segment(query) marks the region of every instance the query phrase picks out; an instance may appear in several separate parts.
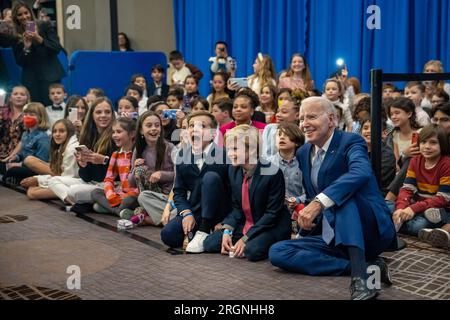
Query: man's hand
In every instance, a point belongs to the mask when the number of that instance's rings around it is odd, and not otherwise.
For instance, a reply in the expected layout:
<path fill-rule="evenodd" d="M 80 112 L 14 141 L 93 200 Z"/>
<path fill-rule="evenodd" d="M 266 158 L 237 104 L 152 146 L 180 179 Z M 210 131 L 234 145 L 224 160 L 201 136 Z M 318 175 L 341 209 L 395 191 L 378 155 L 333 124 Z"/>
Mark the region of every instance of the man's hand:
<path fill-rule="evenodd" d="M 322 209 L 320 203 L 316 201 L 312 201 L 302 210 L 299 213 L 298 223 L 302 229 L 309 230 L 310 230 L 317 225 L 313 224 L 313 220 L 319 215 Z"/>
<path fill-rule="evenodd" d="M 235 252 L 234 256 L 238 258 L 240 258 L 244 257 L 244 252 L 246 244 L 245 243 L 245 242 L 241 239 L 237 241 L 234 247 L 235 247 Z"/>
<path fill-rule="evenodd" d="M 228 234 L 223 234 L 222 238 L 221 253 L 226 255 L 227 254 L 228 254 L 231 249 L 232 245 L 232 237 Z"/>
<path fill-rule="evenodd" d="M 184 234 L 186 235 L 191 231 L 194 229 L 196 223 L 194 218 L 193 216 L 189 216 L 184 218 L 183 218 L 182 222 L 183 230 Z"/>

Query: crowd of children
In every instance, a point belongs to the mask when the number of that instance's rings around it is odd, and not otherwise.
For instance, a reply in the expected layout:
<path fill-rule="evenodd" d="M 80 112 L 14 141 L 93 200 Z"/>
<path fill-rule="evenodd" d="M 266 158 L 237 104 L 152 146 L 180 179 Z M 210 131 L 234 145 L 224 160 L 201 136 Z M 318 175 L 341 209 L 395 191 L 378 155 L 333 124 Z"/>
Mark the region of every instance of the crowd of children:
<path fill-rule="evenodd" d="M 306 198 L 297 152 L 305 142 L 304 134 L 299 127 L 299 112 L 303 98 L 322 95 L 315 87 L 305 57 L 294 53 L 289 68 L 277 76 L 270 56 L 258 54 L 246 87 L 241 87 L 230 79 L 231 73 L 227 68 L 217 69 L 212 78 L 211 93 L 205 98 L 201 97 L 197 87 L 203 73 L 193 65 L 185 63 L 179 51 L 170 52 L 171 67 L 165 80 L 165 69 L 159 64 L 149 70 L 150 81 L 142 74 L 134 75 L 121 98 L 115 104 L 108 99 L 101 88 L 91 88 L 84 96 L 74 95 L 68 97 L 63 84 L 51 84 L 48 95 L 53 105 L 46 106 L 31 101 L 27 88 L 20 86 L 13 87 L 0 118 L 0 170 L 4 182 L 19 184 L 26 189 L 29 199 L 60 199 L 69 210 L 80 213 L 109 213 L 138 225 L 161 226 L 161 240 L 170 247 L 183 247 L 188 253 L 220 252 L 255 261 L 267 258 L 270 246 L 276 242 L 298 236 L 297 216 L 312 199 Z M 392 211 L 392 218 L 400 233 L 411 234 L 438 247 L 450 247 L 450 162 L 449 158 L 450 110 L 448 86 L 443 83 L 427 82 L 410 82 L 402 94 L 391 83 L 383 86 L 383 108 L 382 178 L 380 189 Z M 323 97 L 333 105 L 337 114 L 336 129 L 361 134 L 371 154 L 370 98 L 368 94 L 360 93 L 357 79 L 337 76 L 326 81 L 323 86 Z M 425 72 L 443 72 L 437 62 L 427 63 Z"/>

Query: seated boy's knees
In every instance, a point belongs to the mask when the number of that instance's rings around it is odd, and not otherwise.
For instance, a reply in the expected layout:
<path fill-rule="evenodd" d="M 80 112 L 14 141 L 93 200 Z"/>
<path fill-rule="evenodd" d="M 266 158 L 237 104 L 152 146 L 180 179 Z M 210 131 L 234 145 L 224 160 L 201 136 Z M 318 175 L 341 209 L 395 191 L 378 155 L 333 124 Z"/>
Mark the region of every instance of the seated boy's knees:
<path fill-rule="evenodd" d="M 248 261 L 254 262 L 266 259 L 268 255 L 266 251 L 261 248 L 256 247 L 258 246 L 252 245 L 247 245 L 244 251 L 246 257 Z"/>
<path fill-rule="evenodd" d="M 177 238 L 178 238 L 174 233 L 173 231 L 175 231 L 168 225 L 162 229 L 160 235 L 161 240 L 164 244 L 168 246 L 168 247 L 175 248 L 180 246 L 179 242 Z M 169 228 L 166 227 L 169 226 Z"/>
<path fill-rule="evenodd" d="M 221 182 L 221 178 L 219 174 L 215 172 L 211 171 L 210 171 L 206 173 L 205 174 L 203 178 L 203 184 L 206 184 L 213 185 Z"/>

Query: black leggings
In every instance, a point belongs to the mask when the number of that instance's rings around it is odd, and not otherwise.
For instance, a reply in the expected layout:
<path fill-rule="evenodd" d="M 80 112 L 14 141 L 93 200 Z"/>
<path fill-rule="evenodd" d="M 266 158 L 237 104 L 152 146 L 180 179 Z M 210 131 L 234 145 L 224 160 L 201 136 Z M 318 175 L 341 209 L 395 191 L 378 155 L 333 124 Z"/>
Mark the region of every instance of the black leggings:
<path fill-rule="evenodd" d="M 11 178 L 15 179 L 15 183 L 20 184 L 21 181 L 26 178 L 31 177 L 36 175 L 36 173 L 24 166 L 20 166 L 22 167 L 14 167 L 7 170 L 3 177 L 3 182 L 6 182 L 6 179 Z"/>

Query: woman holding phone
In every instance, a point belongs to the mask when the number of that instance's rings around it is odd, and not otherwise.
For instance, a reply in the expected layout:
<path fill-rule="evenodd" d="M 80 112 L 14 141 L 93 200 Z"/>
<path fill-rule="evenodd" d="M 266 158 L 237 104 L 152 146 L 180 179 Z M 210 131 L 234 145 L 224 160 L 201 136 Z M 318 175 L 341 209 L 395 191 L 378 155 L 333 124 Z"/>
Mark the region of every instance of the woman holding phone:
<path fill-rule="evenodd" d="M 64 114 L 64 119 L 70 120 L 75 127 L 77 137 L 80 137 L 81 129 L 83 124 L 87 113 L 89 109 L 88 105 L 84 98 L 78 95 L 73 95 L 68 98 Z"/>
<path fill-rule="evenodd" d="M 80 178 L 62 177 L 54 177 L 48 182 L 49 187 L 55 194 L 58 198 L 71 205 L 79 205 L 72 210 L 79 213 L 91 210 L 92 205 L 95 201 L 92 197 L 92 191 L 99 188 L 103 188 L 102 183 L 106 175 L 110 156 L 115 149 L 112 139 L 112 124 L 115 119 L 112 103 L 107 97 L 97 99 L 87 113 L 81 132 L 79 140 L 80 144 L 76 149 L 75 157 L 79 167 L 78 173 Z"/>
<path fill-rule="evenodd" d="M 22 67 L 22 84 L 30 90 L 31 100 L 35 102 L 40 102 L 45 105 L 51 105 L 48 95 L 48 89 L 50 84 L 55 83 L 59 83 L 66 74 L 57 57 L 62 48 L 55 30 L 49 22 L 43 21 L 37 21 L 30 6 L 26 3 L 18 1 L 12 11 L 12 17 L 14 25 L 14 34 L 16 39 L 13 48 L 16 63 Z"/>

